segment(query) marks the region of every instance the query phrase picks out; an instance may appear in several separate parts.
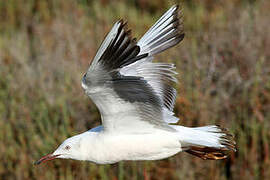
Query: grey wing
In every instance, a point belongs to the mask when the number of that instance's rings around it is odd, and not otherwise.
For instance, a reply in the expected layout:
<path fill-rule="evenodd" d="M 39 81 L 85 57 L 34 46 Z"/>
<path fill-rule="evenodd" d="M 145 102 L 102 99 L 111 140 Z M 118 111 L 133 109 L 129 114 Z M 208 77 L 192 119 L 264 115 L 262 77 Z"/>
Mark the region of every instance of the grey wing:
<path fill-rule="evenodd" d="M 171 83 L 175 81 L 173 67 L 171 64 L 152 63 L 148 60 L 152 59 L 152 48 L 161 44 L 168 48 L 180 42 L 181 36 L 175 33 L 173 29 L 167 32 L 173 32 L 173 36 L 162 31 L 163 35 L 159 35 L 160 28 L 153 31 L 159 37 L 154 40 L 149 39 L 143 43 L 138 43 L 131 36 L 130 30 L 128 30 L 126 24 L 122 21 L 118 21 L 104 40 L 89 68 L 82 80 L 82 85 L 86 93 L 94 102 L 100 110 L 103 125 L 106 130 L 113 130 L 121 128 L 129 131 L 132 129 L 140 130 L 150 128 L 154 126 L 167 129 L 171 129 L 164 119 L 168 117 L 174 120 L 178 118 L 173 117 L 172 108 L 174 102 L 176 91 L 172 88 Z M 174 15 L 179 7 L 175 6 L 171 12 L 167 13 L 165 21 L 170 20 L 169 14 L 174 16 L 174 21 L 179 17 Z M 155 54 L 166 49 L 162 48 L 159 50 L 155 47 Z M 165 28 L 172 23 L 170 23 L 163 27 Z M 151 43 L 155 43 L 155 46 L 151 45 Z M 162 19 L 161 23 L 164 23 Z M 168 43 L 171 45 L 166 45 Z"/>
<path fill-rule="evenodd" d="M 148 55 L 145 59 L 139 62 L 134 63 L 121 69 L 121 73 L 125 75 L 134 76 L 139 76 L 143 77 L 153 88 L 155 92 L 159 97 L 162 103 L 163 119 L 168 123 L 175 123 L 179 120 L 174 115 L 173 110 L 177 93 L 174 87 L 173 87 L 175 83 L 177 83 L 175 68 L 174 64 L 164 63 L 152 63 L 153 56 L 179 43 L 184 37 L 184 31 L 182 13 L 179 9 L 178 5 L 175 5 L 168 10 L 146 33 L 139 41 L 138 44 L 141 50 L 139 54 L 147 53 Z"/>
<path fill-rule="evenodd" d="M 183 19 L 182 10 L 180 10 L 178 5 L 174 5 L 165 13 L 163 15 L 144 35 L 139 41 L 138 44 L 141 48 L 141 53 L 147 53 L 150 55 L 148 56 L 153 56 L 169 48 L 174 46 L 183 40 L 185 34 L 184 33 Z"/>

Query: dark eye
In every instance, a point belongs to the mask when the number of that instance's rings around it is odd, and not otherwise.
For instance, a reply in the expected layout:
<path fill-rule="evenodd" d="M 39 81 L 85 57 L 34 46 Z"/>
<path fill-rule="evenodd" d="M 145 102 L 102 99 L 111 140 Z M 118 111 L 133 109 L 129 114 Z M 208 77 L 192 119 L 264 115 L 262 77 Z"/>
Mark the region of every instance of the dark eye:
<path fill-rule="evenodd" d="M 65 150 L 69 150 L 71 148 L 68 144 L 66 147 L 65 145 Z"/>

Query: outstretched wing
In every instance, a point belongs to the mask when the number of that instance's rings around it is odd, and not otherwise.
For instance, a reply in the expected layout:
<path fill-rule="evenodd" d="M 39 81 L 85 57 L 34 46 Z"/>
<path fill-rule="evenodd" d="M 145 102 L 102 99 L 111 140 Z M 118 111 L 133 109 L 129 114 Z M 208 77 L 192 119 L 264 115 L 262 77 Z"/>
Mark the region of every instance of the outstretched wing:
<path fill-rule="evenodd" d="M 158 53 L 180 42 L 184 36 L 181 23 L 181 19 L 178 14 L 178 6 L 174 6 L 164 14 L 161 18 L 145 35 L 137 44 L 136 39 L 131 37 L 131 31 L 127 29 L 127 25 L 122 21 L 118 21 L 106 37 L 100 47 L 88 70 L 82 80 L 82 85 L 86 93 L 94 102 L 100 111 L 104 128 L 107 131 L 118 129 L 131 131 L 146 130 L 155 126 L 167 129 L 171 129 L 166 122 L 172 122 L 178 120 L 173 115 L 172 110 L 176 93 L 171 84 L 177 80 L 173 76 L 175 73 L 171 64 L 159 63 L 152 63 L 153 55 Z"/>
<path fill-rule="evenodd" d="M 174 64 L 164 63 L 152 63 L 153 56 L 179 43 L 184 37 L 184 29 L 183 25 L 182 12 L 177 5 L 172 7 L 151 27 L 139 41 L 137 44 L 139 45 L 141 49 L 140 54 L 148 53 L 148 57 L 143 61 L 137 62 L 125 67 L 121 68 L 121 73 L 132 76 L 142 76 L 149 83 L 161 100 L 163 112 L 163 119 L 168 123 L 175 123 L 179 120 L 174 115 L 173 110 L 175 102 L 177 92 L 173 86 L 178 80 L 174 77 L 176 75 L 175 68 Z"/>

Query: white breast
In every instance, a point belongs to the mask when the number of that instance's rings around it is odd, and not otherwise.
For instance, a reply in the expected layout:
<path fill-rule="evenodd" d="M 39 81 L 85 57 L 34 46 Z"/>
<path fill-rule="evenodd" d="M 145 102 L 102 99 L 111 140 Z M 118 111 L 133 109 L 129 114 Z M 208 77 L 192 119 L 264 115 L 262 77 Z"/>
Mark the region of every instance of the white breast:
<path fill-rule="evenodd" d="M 92 161 L 99 164 L 115 163 L 124 160 L 156 160 L 166 158 L 175 154 L 181 151 L 181 145 L 177 138 L 173 132 L 167 132 L 163 130 L 153 130 L 153 133 L 143 134 L 121 134 L 117 133 L 113 134 L 105 133 L 102 132 L 96 133 L 96 137 L 94 141 L 92 141 L 90 150 L 86 152 L 88 156 L 86 160 Z"/>

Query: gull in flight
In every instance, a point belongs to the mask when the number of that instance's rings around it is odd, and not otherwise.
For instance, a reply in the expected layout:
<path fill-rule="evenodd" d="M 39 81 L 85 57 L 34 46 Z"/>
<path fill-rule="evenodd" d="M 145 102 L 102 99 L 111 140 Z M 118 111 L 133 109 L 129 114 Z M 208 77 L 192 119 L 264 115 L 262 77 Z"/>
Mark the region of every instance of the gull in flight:
<path fill-rule="evenodd" d="M 186 152 L 204 159 L 223 159 L 227 157 L 231 151 L 235 151 L 235 143 L 232 136 L 228 131 L 215 125 L 191 128 L 178 125 L 175 125 L 178 121 L 173 112 L 176 95 L 176 91 L 173 86 L 176 82 L 175 73 L 175 65 L 168 63 L 159 63 L 153 62 L 155 55 L 178 44 L 184 39 L 183 19 L 180 11 L 178 5 L 174 5 L 154 24 L 138 42 L 131 36 L 131 32 L 128 28 L 126 23 L 121 20 L 115 23 L 111 30 L 107 35 L 97 52 L 89 68 L 82 78 L 82 86 L 85 92 L 97 106 L 101 115 L 102 125 L 96 127 L 78 135 L 66 139 L 54 152 L 43 157 L 34 164 L 39 164 L 46 161 L 58 158 L 88 161 L 100 164 L 112 164 L 120 161 L 133 160 L 158 160 L 170 157 L 180 152 Z"/>

